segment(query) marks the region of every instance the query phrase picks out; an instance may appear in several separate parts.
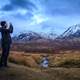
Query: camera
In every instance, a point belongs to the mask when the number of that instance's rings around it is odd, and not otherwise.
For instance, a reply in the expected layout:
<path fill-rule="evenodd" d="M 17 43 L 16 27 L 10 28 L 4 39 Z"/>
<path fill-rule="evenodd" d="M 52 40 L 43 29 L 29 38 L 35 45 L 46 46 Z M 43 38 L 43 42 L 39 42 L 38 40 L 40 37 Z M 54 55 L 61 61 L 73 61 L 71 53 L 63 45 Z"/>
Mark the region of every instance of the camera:
<path fill-rule="evenodd" d="M 5 21 L 1 21 L 0 24 L 0 28 L 7 29 L 9 28 L 9 24 Z"/>

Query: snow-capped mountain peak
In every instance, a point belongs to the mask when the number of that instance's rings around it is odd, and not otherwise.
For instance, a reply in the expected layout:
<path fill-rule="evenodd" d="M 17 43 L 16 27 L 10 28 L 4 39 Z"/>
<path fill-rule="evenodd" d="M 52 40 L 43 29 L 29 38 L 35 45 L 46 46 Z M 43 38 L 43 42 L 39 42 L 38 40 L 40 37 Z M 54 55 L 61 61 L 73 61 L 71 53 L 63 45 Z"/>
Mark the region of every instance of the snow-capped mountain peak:
<path fill-rule="evenodd" d="M 55 35 L 52 33 L 49 34 L 45 33 L 39 33 L 31 31 L 25 31 L 27 32 L 22 32 L 18 35 L 13 37 L 13 41 L 14 41 L 18 42 L 16 41 L 20 42 L 33 41 L 44 41 L 54 39 L 56 34 Z"/>
<path fill-rule="evenodd" d="M 74 25 L 68 28 L 61 36 L 62 37 L 67 37 L 72 36 L 76 36 L 76 35 L 80 36 L 79 32 L 80 34 L 80 24 L 75 24 L 77 25 Z"/>
<path fill-rule="evenodd" d="M 74 33 L 79 30 L 80 30 L 80 24 L 75 24 L 77 25 L 72 26 L 72 32 Z"/>

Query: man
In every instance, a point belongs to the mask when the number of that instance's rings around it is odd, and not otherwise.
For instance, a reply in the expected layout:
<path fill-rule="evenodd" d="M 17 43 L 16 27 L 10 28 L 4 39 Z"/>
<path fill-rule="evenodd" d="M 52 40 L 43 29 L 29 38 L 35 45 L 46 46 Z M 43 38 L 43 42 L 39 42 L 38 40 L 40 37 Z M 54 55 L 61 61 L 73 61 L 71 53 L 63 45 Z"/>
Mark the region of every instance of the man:
<path fill-rule="evenodd" d="M 0 67 L 7 67 L 7 60 L 9 55 L 10 47 L 10 46 L 12 42 L 10 33 L 13 33 L 13 27 L 11 23 L 7 24 L 7 22 L 5 21 L 1 21 L 0 24 L 1 28 L 0 26 L 1 37 L 2 36 L 1 42 L 2 52 L 0 63 Z"/>

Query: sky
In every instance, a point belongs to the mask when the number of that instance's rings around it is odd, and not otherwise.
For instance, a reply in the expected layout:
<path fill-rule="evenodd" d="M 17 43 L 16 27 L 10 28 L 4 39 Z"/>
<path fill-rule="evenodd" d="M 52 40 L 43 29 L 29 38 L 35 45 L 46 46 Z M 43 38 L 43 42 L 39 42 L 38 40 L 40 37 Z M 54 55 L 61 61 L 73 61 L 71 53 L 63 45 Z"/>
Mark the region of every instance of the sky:
<path fill-rule="evenodd" d="M 80 24 L 80 0 L 0 0 L 0 21 L 3 20 L 5 20 L 12 23 L 14 27 L 14 32 L 13 34 L 15 35 L 21 32 L 31 31 L 40 32 L 47 33 L 52 32 L 59 35 L 65 31 L 68 27 L 76 24 Z"/>

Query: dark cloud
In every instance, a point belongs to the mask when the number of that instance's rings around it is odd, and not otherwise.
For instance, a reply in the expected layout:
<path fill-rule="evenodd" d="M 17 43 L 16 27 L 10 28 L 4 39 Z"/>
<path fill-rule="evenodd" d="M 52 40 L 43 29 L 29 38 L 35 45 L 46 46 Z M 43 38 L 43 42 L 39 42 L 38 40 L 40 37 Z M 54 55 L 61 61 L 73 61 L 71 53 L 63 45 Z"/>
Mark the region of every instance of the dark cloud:
<path fill-rule="evenodd" d="M 14 9 L 14 6 L 10 5 L 12 4 L 8 4 L 4 6 L 3 6 L 1 10 L 8 11 L 10 11 Z"/>
<path fill-rule="evenodd" d="M 10 3 L 7 4 L 2 7 L 1 10 L 8 11 L 10 11 L 17 8 L 24 8 L 30 10 L 36 9 L 36 6 L 31 2 L 29 1 L 31 0 L 9 0 Z"/>
<path fill-rule="evenodd" d="M 45 6 L 45 10 L 46 14 L 50 14 L 53 15 L 56 14 L 54 15 L 60 14 L 64 15 L 69 14 L 80 14 L 80 0 L 40 0 L 40 5 L 42 5 L 42 10 Z M 37 5 L 37 1 L 39 0 L 36 0 L 36 3 L 35 0 L 30 0 L 32 1 L 28 0 L 9 0 L 9 3 L 2 7 L 2 10 L 6 11 L 10 11 L 17 8 L 24 8 L 28 10 L 32 10 L 37 9 L 36 5 Z M 35 2 L 36 4 L 33 3 Z"/>
<path fill-rule="evenodd" d="M 36 8 L 36 6 L 29 0 L 10 0 L 11 4 L 18 7 L 30 9 L 31 11 L 32 8 Z"/>
<path fill-rule="evenodd" d="M 60 14 L 64 15 L 69 14 L 79 14 L 80 12 L 80 0 L 40 0 L 40 5 L 42 5 L 42 10 L 45 6 L 45 10 L 46 14 L 48 14 L 55 15 L 53 14 L 57 15 Z M 10 11 L 17 8 L 24 8 L 28 10 L 32 10 L 37 9 L 36 5 L 37 5 L 37 1 L 36 3 L 35 0 L 30 0 L 32 1 L 28 0 L 9 0 L 9 3 L 2 7 L 2 10 L 6 11 Z M 33 3 L 35 2 L 36 4 Z"/>

